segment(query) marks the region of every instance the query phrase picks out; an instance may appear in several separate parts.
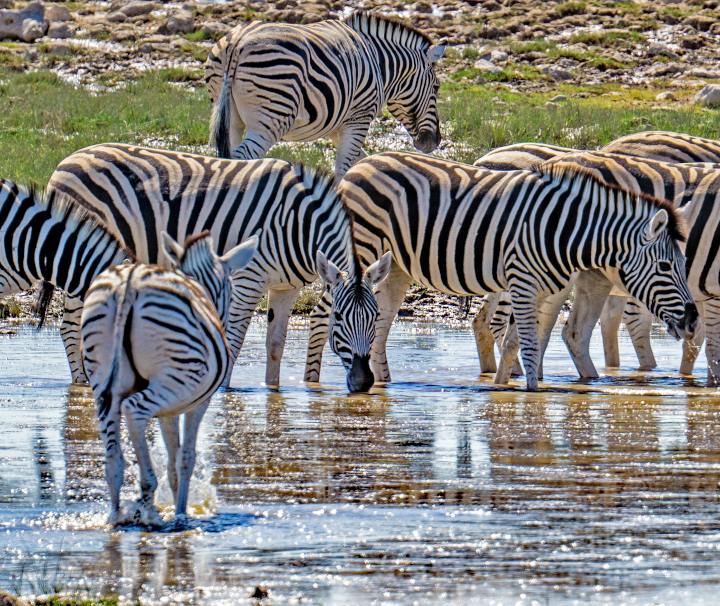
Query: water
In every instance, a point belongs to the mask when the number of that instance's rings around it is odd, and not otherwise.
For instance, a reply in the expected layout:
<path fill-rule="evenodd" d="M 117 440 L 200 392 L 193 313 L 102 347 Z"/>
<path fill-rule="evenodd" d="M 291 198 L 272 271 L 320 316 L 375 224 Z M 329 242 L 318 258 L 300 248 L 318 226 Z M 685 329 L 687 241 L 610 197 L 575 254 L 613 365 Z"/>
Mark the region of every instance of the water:
<path fill-rule="evenodd" d="M 198 475 L 192 489 L 194 528 L 181 532 L 110 531 L 104 527 L 107 494 L 92 401 L 86 389 L 71 387 L 57 330 L 0 337 L 0 587 L 29 594 L 79 589 L 94 594 L 115 594 L 144 603 L 249 604 L 256 585 L 267 586 L 272 604 L 676 604 L 716 604 L 720 589 L 720 400 L 704 384 L 704 358 L 700 358 L 694 382 L 675 378 L 680 346 L 666 337 L 654 340 L 660 370 L 643 377 L 630 369 L 634 360 L 626 336 L 621 343 L 625 368 L 588 386 L 578 382 L 556 334 L 546 360 L 546 391 L 532 395 L 519 390 L 493 391 L 489 378 L 477 379 L 477 360 L 470 330 L 402 322 L 395 330 L 389 352 L 397 382 L 368 396 L 347 397 L 337 360 L 329 353 L 322 386 L 310 390 L 301 383 L 306 331 L 291 330 L 283 371 L 283 389 L 273 393 L 260 385 L 264 371 L 263 326 L 254 322 L 229 392 L 217 395 L 202 425 Z M 156 434 L 153 449 L 161 473 L 162 447 Z M 135 496 L 134 477 L 126 482 L 125 499 Z M 169 502 L 167 487 L 160 487 L 159 500 Z M 601 363 L 598 340 L 593 343 L 594 358 Z"/>

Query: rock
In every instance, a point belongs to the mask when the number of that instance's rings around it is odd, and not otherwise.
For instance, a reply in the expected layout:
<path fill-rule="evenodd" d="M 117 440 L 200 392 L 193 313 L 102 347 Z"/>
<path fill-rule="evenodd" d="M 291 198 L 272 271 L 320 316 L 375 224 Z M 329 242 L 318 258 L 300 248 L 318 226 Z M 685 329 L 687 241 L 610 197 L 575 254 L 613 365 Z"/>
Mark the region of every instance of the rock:
<path fill-rule="evenodd" d="M 494 62 L 503 62 L 507 60 L 509 56 L 507 52 L 497 49 L 493 49 L 490 54 L 490 60 Z"/>
<path fill-rule="evenodd" d="M 0 591 L 0 606 L 29 606 L 29 603 L 25 600 L 19 597 L 13 595 L 4 591 Z M 7 331 L 3 334 L 14 334 L 14 331 Z"/>
<path fill-rule="evenodd" d="M 32 42 L 43 35 L 47 29 L 47 23 L 44 17 L 44 7 L 42 2 L 32 2 L 24 8 L 20 10 L 0 10 L 0 40 L 5 39 L 18 39 L 28 42 Z"/>
<path fill-rule="evenodd" d="M 202 25 L 201 30 L 206 37 L 217 39 L 223 36 L 230 30 L 230 26 L 220 22 L 216 21 L 208 21 Z"/>
<path fill-rule="evenodd" d="M 55 4 L 51 4 L 46 6 L 45 11 L 45 19 L 49 22 L 54 22 L 71 21 L 72 17 L 70 11 L 64 6 Z"/>
<path fill-rule="evenodd" d="M 550 102 L 557 103 L 567 101 L 567 97 L 565 95 L 559 94 L 550 99 Z"/>
<path fill-rule="evenodd" d="M 474 68 L 483 72 L 484 73 L 489 73 L 494 74 L 502 72 L 504 70 L 500 67 L 495 65 L 491 62 L 484 59 L 480 59 L 473 64 Z"/>
<path fill-rule="evenodd" d="M 56 56 L 68 56 L 73 54 L 73 51 L 69 45 L 62 43 L 54 43 L 49 46 L 46 52 L 51 55 Z"/>
<path fill-rule="evenodd" d="M 655 101 L 673 101 L 677 100 L 676 96 L 671 92 L 669 91 L 665 91 L 656 95 L 655 99 L 657 100 Z"/>
<path fill-rule="evenodd" d="M 705 68 L 701 67 L 690 69 L 690 71 L 685 74 L 690 77 L 698 78 L 711 79 L 720 79 L 720 72 Z"/>
<path fill-rule="evenodd" d="M 148 14 L 153 11 L 159 9 L 160 7 L 157 3 L 143 0 L 132 0 L 130 3 L 124 3 L 118 10 L 125 14 L 128 17 L 134 17 Z M 111 6 L 115 5 L 114 2 Z"/>
<path fill-rule="evenodd" d="M 188 11 L 178 11 L 169 17 L 167 21 L 158 28 L 157 32 L 164 34 L 179 34 L 192 32 L 195 28 L 192 14 Z"/>
<path fill-rule="evenodd" d="M 699 31 L 709 31 L 711 27 L 715 24 L 716 20 L 711 17 L 703 15 L 693 15 L 686 18 L 683 22 L 684 24 L 689 25 Z"/>
<path fill-rule="evenodd" d="M 667 57 L 671 59 L 677 59 L 679 55 L 666 46 L 655 43 L 657 44 L 652 44 L 648 47 L 647 54 L 652 57 L 661 56 Z"/>
<path fill-rule="evenodd" d="M 706 45 L 706 40 L 701 36 L 695 35 L 690 36 L 683 36 L 680 41 L 680 45 L 684 48 L 692 50 L 696 50 L 701 48 Z"/>
<path fill-rule="evenodd" d="M 648 75 L 655 77 L 658 77 L 676 74 L 684 71 L 684 67 L 676 63 L 654 63 L 648 71 Z"/>
<path fill-rule="evenodd" d="M 107 13 L 106 20 L 112 23 L 117 23 L 126 21 L 128 17 L 123 12 L 119 11 L 115 11 Z"/>
<path fill-rule="evenodd" d="M 65 22 L 51 22 L 46 35 L 50 38 L 59 39 L 64 39 L 73 37 L 76 31 L 75 27 Z"/>
<path fill-rule="evenodd" d="M 545 103 L 544 106 L 549 109 L 554 109 L 559 107 L 559 105 L 558 104 L 551 101 L 549 101 Z"/>
<path fill-rule="evenodd" d="M 708 84 L 697 94 L 694 100 L 696 104 L 711 108 L 715 108 L 720 107 L 720 85 Z"/>
<path fill-rule="evenodd" d="M 554 65 L 545 65 L 540 67 L 540 71 L 555 80 L 569 80 L 574 77 L 571 71 Z"/>

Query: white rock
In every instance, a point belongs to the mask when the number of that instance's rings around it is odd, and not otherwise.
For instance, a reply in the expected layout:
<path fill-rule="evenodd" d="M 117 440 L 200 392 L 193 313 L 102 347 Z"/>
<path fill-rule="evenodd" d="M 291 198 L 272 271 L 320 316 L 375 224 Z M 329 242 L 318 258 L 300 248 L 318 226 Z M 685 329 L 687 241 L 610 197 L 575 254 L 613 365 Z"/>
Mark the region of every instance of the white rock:
<path fill-rule="evenodd" d="M 714 108 L 720 107 L 720 85 L 711 84 L 707 84 L 697 95 L 694 102 L 705 107 Z"/>
<path fill-rule="evenodd" d="M 19 39 L 27 42 L 31 42 L 44 35 L 47 28 L 47 23 L 44 16 L 44 6 L 42 2 L 32 2 L 24 8 L 20 10 L 0 10 L 0 40 L 5 39 Z"/>
<path fill-rule="evenodd" d="M 494 74 L 502 72 L 503 70 L 502 68 L 485 59 L 480 59 L 474 63 L 473 67 L 485 73 L 489 73 Z"/>
<path fill-rule="evenodd" d="M 506 61 L 509 57 L 508 53 L 502 50 L 498 49 L 491 50 L 490 57 L 491 61 L 500 63 Z"/>
<path fill-rule="evenodd" d="M 659 93 L 655 96 L 656 101 L 675 101 L 676 97 L 672 92 L 668 91 L 664 91 L 664 92 Z"/>
<path fill-rule="evenodd" d="M 574 77 L 571 71 L 554 65 L 548 65 L 540 67 L 541 71 L 555 80 L 569 80 Z"/>
<path fill-rule="evenodd" d="M 143 0 L 134 0 L 130 2 L 118 9 L 128 17 L 133 17 L 148 14 L 153 11 L 159 9 L 159 5 L 156 3 Z"/>

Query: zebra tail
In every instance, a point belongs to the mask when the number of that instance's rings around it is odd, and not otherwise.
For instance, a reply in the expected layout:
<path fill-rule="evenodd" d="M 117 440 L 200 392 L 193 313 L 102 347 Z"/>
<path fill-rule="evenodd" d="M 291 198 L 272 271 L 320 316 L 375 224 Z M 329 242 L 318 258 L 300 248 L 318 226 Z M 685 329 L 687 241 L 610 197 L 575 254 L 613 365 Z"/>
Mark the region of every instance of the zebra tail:
<path fill-rule="evenodd" d="M 45 323 L 50 303 L 53 297 L 55 286 L 47 281 L 41 281 L 35 300 L 32 306 L 32 310 L 38 317 L 38 322 L 37 329 L 38 331 L 42 329 Z"/>
<path fill-rule="evenodd" d="M 125 282 L 116 302 L 112 339 L 113 349 L 112 359 L 109 371 L 100 389 L 96 404 L 99 418 L 104 420 L 111 411 L 114 403 L 119 406 L 119 400 L 116 400 L 113 388 L 117 374 L 123 349 L 126 344 L 126 330 L 131 327 L 128 323 L 135 297 L 135 293 L 130 284 L 132 272 Z"/>
<path fill-rule="evenodd" d="M 219 97 L 213 108 L 210 129 L 211 135 L 210 144 L 216 146 L 217 156 L 221 158 L 230 158 L 231 154 L 229 136 L 229 117 L 231 97 L 231 79 L 227 70 L 224 74 L 222 87 Z"/>

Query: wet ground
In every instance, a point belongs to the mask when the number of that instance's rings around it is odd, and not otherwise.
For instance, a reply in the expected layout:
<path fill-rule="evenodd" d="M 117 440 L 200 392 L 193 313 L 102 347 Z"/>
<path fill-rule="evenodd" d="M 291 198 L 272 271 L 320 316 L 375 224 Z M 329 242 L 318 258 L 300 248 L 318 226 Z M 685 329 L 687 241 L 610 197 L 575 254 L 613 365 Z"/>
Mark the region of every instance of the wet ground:
<path fill-rule="evenodd" d="M 338 362 L 329 353 L 322 387 L 310 390 L 301 383 L 305 331 L 291 331 L 279 393 L 259 386 L 264 370 L 263 329 L 254 323 L 230 390 L 216 396 L 203 424 L 198 475 L 193 482 L 194 528 L 183 532 L 144 533 L 137 529 L 111 532 L 104 527 L 106 490 L 92 402 L 86 389 L 70 388 L 57 330 L 0 337 L 0 587 L 24 594 L 77 588 L 154 603 L 239 604 L 255 602 L 249 597 L 258 584 L 267 587 L 272 603 L 367 604 L 714 604 L 720 594 L 720 401 L 715 390 L 704 389 L 704 357 L 699 362 L 695 382 L 674 377 L 680 346 L 666 337 L 654 340 L 660 371 L 649 374 L 647 386 L 631 369 L 634 361 L 627 338 L 622 343 L 624 370 L 588 386 L 579 384 L 557 335 L 550 344 L 544 392 L 492 391 L 489 378 L 479 379 L 471 331 L 402 322 L 395 331 L 389 353 L 397 382 L 368 396 L 347 398 Z M 159 464 L 163 457 L 158 437 L 153 450 Z M 132 498 L 136 486 L 127 481 L 126 498 Z M 171 500 L 163 485 L 158 500 Z M 595 360 L 603 361 L 595 341 Z"/>

